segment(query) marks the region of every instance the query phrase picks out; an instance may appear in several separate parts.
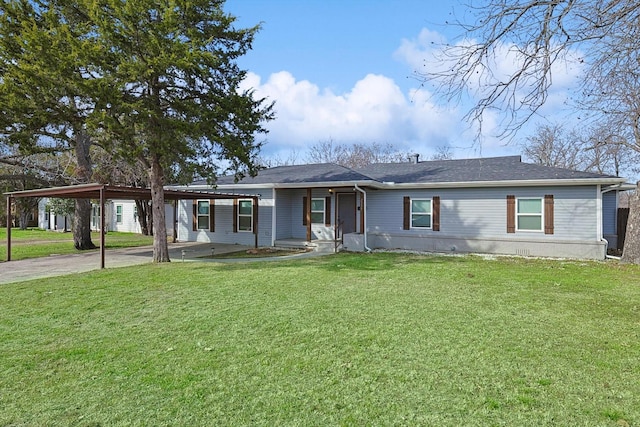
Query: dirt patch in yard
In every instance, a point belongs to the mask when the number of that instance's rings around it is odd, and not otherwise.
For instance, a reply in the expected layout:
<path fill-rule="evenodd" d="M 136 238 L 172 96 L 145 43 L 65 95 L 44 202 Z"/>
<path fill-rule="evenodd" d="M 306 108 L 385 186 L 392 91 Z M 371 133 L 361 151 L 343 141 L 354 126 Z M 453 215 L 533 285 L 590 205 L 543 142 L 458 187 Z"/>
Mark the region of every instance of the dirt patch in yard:
<path fill-rule="evenodd" d="M 203 256 L 199 257 L 205 259 L 218 259 L 241 258 L 257 258 L 278 257 L 282 256 L 295 255 L 307 252 L 309 250 L 301 249 L 285 249 L 268 247 L 266 248 L 258 248 L 245 250 L 226 253 Z"/>

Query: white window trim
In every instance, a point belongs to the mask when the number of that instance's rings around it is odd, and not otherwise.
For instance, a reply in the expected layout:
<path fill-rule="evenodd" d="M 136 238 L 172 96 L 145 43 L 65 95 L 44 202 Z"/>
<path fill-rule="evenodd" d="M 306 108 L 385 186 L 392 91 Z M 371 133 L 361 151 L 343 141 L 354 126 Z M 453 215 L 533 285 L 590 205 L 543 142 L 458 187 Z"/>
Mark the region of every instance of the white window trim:
<path fill-rule="evenodd" d="M 516 199 L 515 213 L 516 231 L 519 232 L 544 233 L 545 222 L 544 213 L 544 205 L 545 201 L 543 197 L 521 197 Z M 540 214 L 524 213 L 519 213 L 518 209 L 520 200 L 540 200 L 541 211 Z M 539 216 L 541 219 L 541 226 L 539 230 L 523 229 L 519 229 L 519 219 L 521 216 L 526 217 L 535 217 Z"/>
<path fill-rule="evenodd" d="M 253 231 L 253 217 L 254 211 L 253 200 L 251 199 L 238 199 L 237 225 L 237 231 L 240 233 L 252 233 Z M 249 215 L 240 213 L 240 206 L 241 202 L 247 202 L 247 200 L 250 204 L 251 208 L 251 214 Z M 244 230 L 240 228 L 240 218 L 243 217 L 250 217 L 250 227 L 248 230 Z"/>
<path fill-rule="evenodd" d="M 123 222 L 124 213 L 124 209 L 122 204 L 116 204 L 115 206 L 115 210 L 116 224 L 122 224 Z M 120 214 L 118 214 L 118 208 L 120 208 Z M 120 219 L 118 221 L 118 217 L 119 215 Z"/>
<path fill-rule="evenodd" d="M 210 227 L 210 218 L 211 212 L 210 201 L 207 199 L 203 199 L 201 200 L 197 200 L 196 213 L 196 230 L 200 231 L 201 230 L 209 231 Z M 204 202 L 206 203 L 209 210 L 209 214 L 200 214 L 199 210 L 200 202 Z M 200 226 L 200 217 L 205 217 L 207 218 L 206 227 L 202 228 Z"/>
<path fill-rule="evenodd" d="M 410 229 L 425 230 L 429 230 L 433 228 L 433 198 L 410 198 L 410 210 L 409 215 Z M 430 219 L 430 227 L 416 226 L 413 225 L 413 201 L 430 201 L 430 210 L 428 214 L 423 212 L 417 212 L 416 215 L 425 215 L 423 216 L 429 215 Z"/>
<path fill-rule="evenodd" d="M 324 225 L 326 224 L 326 202 L 325 198 L 312 198 L 311 201 L 311 208 L 313 207 L 313 201 L 321 201 L 322 203 L 322 211 L 319 210 L 315 210 L 315 211 L 311 209 L 311 217 L 312 219 L 314 213 L 322 213 L 322 221 L 318 222 L 313 222 L 313 220 L 311 220 L 311 224 L 315 224 Z"/>

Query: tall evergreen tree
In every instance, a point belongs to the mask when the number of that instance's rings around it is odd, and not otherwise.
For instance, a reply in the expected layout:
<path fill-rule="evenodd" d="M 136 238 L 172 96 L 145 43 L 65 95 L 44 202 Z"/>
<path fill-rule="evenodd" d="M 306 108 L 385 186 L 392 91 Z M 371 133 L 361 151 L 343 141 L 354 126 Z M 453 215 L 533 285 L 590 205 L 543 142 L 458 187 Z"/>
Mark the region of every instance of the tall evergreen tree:
<path fill-rule="evenodd" d="M 0 136 L 7 144 L 16 144 L 23 153 L 57 153 L 71 150 L 75 155 L 75 172 L 71 183 L 89 183 L 92 177 L 92 165 L 88 150 L 92 142 L 88 124 L 97 113 L 96 103 L 105 89 L 102 85 L 93 65 L 95 58 L 105 58 L 99 46 L 92 40 L 90 27 L 74 3 L 65 1 L 56 2 L 19 0 L 3 2 L 3 8 L 0 14 L 0 103 L 3 113 L 0 117 Z M 76 249 L 90 249 L 96 247 L 91 240 L 90 219 L 91 209 L 89 200 L 77 200 L 73 226 L 74 242 Z"/>
<path fill-rule="evenodd" d="M 133 162 L 139 161 L 147 167 L 152 195 L 154 239 L 154 262 L 169 261 L 164 212 L 164 186 L 167 175 L 186 177 L 200 176 L 213 178 L 221 163 L 240 176 L 257 173 L 255 161 L 261 144 L 254 138 L 265 131 L 263 123 L 273 117 L 272 104 L 240 87 L 246 73 L 238 67 L 236 60 L 249 50 L 258 27 L 235 29 L 235 18 L 223 11 L 223 1 L 209 0 L 178 1 L 174 0 L 53 0 L 20 0 L 5 2 L 5 9 L 0 16 L 0 103 L 9 112 L 0 123 L 4 137 L 26 149 L 55 150 L 61 147 L 73 148 L 76 154 L 78 182 L 85 182 L 92 177 L 90 146 L 98 138 L 111 153 Z M 74 216 L 87 219 L 85 229 L 89 230 L 89 206 L 85 215 Z"/>
<path fill-rule="evenodd" d="M 103 127 L 118 143 L 112 150 L 127 158 L 140 160 L 147 167 L 152 195 L 155 262 L 169 261 L 165 223 L 163 186 L 168 173 L 177 169 L 192 171 L 201 176 L 213 177 L 221 160 L 239 176 L 258 172 L 255 162 L 261 143 L 255 141 L 256 135 L 266 132 L 262 124 L 273 117 L 272 105 L 263 99 L 256 99 L 251 91 L 241 90 L 241 85 L 246 73 L 238 67 L 236 60 L 248 51 L 258 28 L 238 29 L 234 27 L 235 18 L 222 10 L 223 1 L 201 0 L 180 1 L 176 0 L 105 0 L 87 3 L 90 19 L 95 25 L 98 43 L 114 54 L 111 62 L 103 64 L 103 73 L 109 76 L 113 96 L 106 106 Z"/>

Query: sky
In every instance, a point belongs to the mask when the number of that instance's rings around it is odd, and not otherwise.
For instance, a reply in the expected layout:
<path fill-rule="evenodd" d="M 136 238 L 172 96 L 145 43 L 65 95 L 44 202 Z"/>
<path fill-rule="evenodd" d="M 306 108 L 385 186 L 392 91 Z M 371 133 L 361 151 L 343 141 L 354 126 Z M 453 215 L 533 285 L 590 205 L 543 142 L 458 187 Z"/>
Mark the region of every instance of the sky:
<path fill-rule="evenodd" d="M 257 95 L 275 102 L 276 119 L 266 124 L 269 133 L 259 139 L 264 139 L 263 156 L 284 160 L 293 158 L 301 163 L 309 146 L 320 142 L 331 141 L 340 144 L 391 144 L 403 152 L 420 154 L 421 159 L 428 159 L 445 146 L 457 158 L 484 157 L 522 154 L 519 144 L 533 128 L 532 124 L 508 141 L 496 137 L 499 116 L 486 117 L 483 136 L 478 142 L 474 126 L 462 119 L 470 106 L 449 103 L 436 96 L 433 89 L 419 80 L 415 74 L 426 67 L 425 60 L 434 49 L 434 42 L 455 40 L 459 30 L 446 24 L 458 16 L 464 16 L 465 9 L 455 0 L 227 0 L 224 10 L 237 17 L 237 27 L 243 28 L 261 24 L 261 29 L 255 39 L 252 50 L 238 61 L 240 66 L 249 72 L 243 86 L 253 89 Z M 566 70 L 567 82 L 560 81 L 543 112 L 548 120 L 564 102 L 570 78 L 576 74 L 576 70 Z M 506 54 L 495 66 L 508 71 L 512 64 Z"/>

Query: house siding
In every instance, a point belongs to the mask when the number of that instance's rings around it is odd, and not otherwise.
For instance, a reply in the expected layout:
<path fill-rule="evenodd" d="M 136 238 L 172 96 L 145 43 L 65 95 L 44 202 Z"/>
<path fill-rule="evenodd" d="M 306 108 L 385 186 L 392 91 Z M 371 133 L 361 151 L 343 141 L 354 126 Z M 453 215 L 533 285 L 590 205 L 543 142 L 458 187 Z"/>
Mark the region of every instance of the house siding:
<path fill-rule="evenodd" d="M 602 219 L 603 237 L 609 242 L 609 247 L 616 248 L 618 239 L 617 232 L 617 207 L 618 195 L 617 191 L 610 191 L 602 195 L 602 206 L 603 214 Z"/>
<path fill-rule="evenodd" d="M 293 237 L 292 230 L 292 226 L 293 222 L 292 218 L 293 208 L 293 203 L 292 192 L 287 190 L 276 190 L 277 209 L 276 218 L 276 239 L 285 239 Z"/>
<path fill-rule="evenodd" d="M 255 242 L 255 234 L 251 232 L 234 232 L 233 221 L 234 212 L 232 199 L 227 200 L 221 199 L 215 201 L 215 231 L 202 230 L 192 231 L 192 200 L 180 200 L 178 211 L 178 240 L 183 241 L 212 242 L 253 246 Z M 243 191 L 242 194 L 253 195 L 261 195 L 258 202 L 258 246 L 272 246 L 272 223 L 273 201 L 270 191 Z"/>
<path fill-rule="evenodd" d="M 300 190 L 290 190 L 291 224 L 291 238 L 298 239 L 306 239 L 307 231 L 307 226 L 303 224 L 303 199 L 308 195 L 304 188 Z M 332 240 L 334 233 L 333 226 L 328 226 L 324 224 L 320 224 L 312 223 L 311 228 L 312 240 Z M 331 195 L 331 208 L 324 214 L 330 216 L 330 224 L 334 224 L 334 214 L 335 198 L 327 189 L 320 188 L 312 190 L 312 198 L 325 198 Z"/>
<path fill-rule="evenodd" d="M 604 244 L 598 241 L 597 230 L 597 219 L 596 186 L 572 186 L 574 187 L 484 188 L 422 190 L 389 190 L 368 192 L 367 230 L 371 248 L 393 248 L 455 252 L 481 252 L 544 256 L 573 256 L 583 258 L 604 258 Z M 506 222 L 506 196 L 511 195 L 517 197 L 543 197 L 547 194 L 554 195 L 554 235 L 542 232 L 525 232 L 507 233 Z M 406 195 L 412 198 L 425 198 L 440 197 L 440 231 L 424 230 L 403 230 L 403 199 Z"/>
<path fill-rule="evenodd" d="M 110 215 L 107 216 L 112 220 L 107 223 L 107 229 L 110 231 L 129 232 L 140 233 L 141 230 L 138 218 L 134 215 L 135 211 L 135 201 L 114 200 L 108 204 L 107 209 L 110 209 Z M 122 206 L 122 222 L 118 223 L 117 220 L 117 206 Z M 170 220 L 172 213 L 166 219 Z M 166 214 L 166 208 L 165 210 L 165 216 Z"/>

